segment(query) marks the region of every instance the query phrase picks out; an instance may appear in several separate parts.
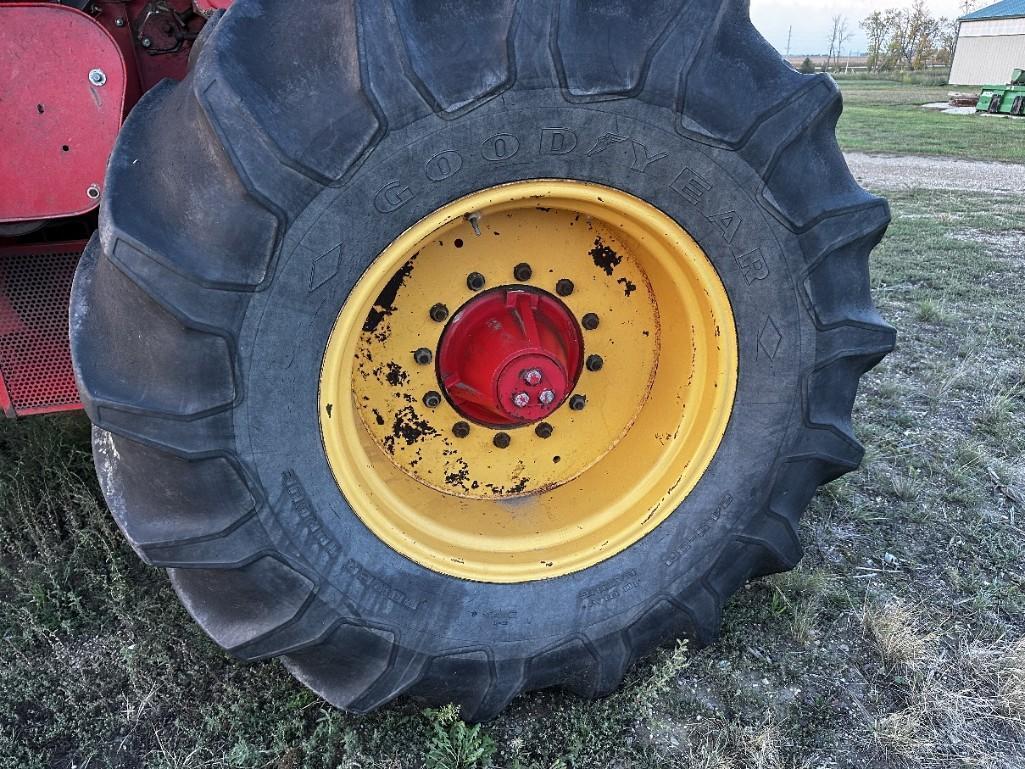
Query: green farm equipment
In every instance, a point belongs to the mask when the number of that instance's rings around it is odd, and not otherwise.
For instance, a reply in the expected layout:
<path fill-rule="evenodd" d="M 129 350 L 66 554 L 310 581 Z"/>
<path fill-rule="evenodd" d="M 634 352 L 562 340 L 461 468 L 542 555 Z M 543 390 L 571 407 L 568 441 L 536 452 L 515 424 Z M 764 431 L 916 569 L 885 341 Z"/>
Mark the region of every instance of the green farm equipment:
<path fill-rule="evenodd" d="M 1025 69 L 1015 69 L 1008 85 L 990 85 L 984 86 L 977 104 L 977 111 L 995 114 L 1007 114 L 1017 116 L 1025 116 Z"/>

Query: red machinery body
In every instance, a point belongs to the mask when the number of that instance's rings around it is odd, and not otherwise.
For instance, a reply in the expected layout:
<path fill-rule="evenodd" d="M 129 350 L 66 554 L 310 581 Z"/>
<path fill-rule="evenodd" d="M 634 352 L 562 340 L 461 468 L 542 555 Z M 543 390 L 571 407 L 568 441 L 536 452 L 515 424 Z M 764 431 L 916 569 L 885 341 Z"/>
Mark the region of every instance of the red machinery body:
<path fill-rule="evenodd" d="M 63 6 L 44 4 L 23 4 L 0 11 L 0 50 L 4 50 L 5 70 L 2 76 L 9 81 L 2 94 L 4 150 L 0 157 L 0 223 L 81 215 L 96 207 L 101 193 L 106 163 L 123 119 L 126 79 L 125 60 L 111 34 L 85 14 Z"/>
<path fill-rule="evenodd" d="M 0 248 L 0 410 L 9 417 L 79 408 L 71 365 L 67 325 L 71 279 L 83 246 L 96 226 L 96 211 L 103 194 L 105 168 L 125 116 L 143 93 L 164 78 L 184 78 L 192 43 L 211 12 L 228 8 L 232 0 L 66 0 L 59 2 L 0 2 Z"/>

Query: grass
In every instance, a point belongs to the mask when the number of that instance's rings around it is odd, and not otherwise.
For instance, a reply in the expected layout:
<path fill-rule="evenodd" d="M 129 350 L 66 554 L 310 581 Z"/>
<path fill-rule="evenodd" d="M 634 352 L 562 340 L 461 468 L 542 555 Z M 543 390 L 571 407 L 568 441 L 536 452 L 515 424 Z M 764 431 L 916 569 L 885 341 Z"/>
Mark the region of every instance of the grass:
<path fill-rule="evenodd" d="M 938 111 L 921 109 L 920 104 L 947 100 L 947 93 L 953 90 L 976 91 L 975 87 L 939 86 L 840 78 L 839 82 L 844 99 L 844 111 L 837 128 L 837 134 L 842 148 L 847 151 L 855 151 L 961 157 L 974 159 L 1025 162 L 1025 121 L 1006 117 L 985 115 L 949 115 Z"/>
<path fill-rule="evenodd" d="M 1025 316 L 1021 304 L 1025 202 L 1019 198 L 912 190 L 890 194 L 895 222 L 873 257 L 873 289 L 883 315 L 901 330 L 897 351 L 863 380 L 854 420 L 868 449 L 863 470 L 827 486 L 816 497 L 800 529 L 806 555 L 798 570 L 749 583 L 728 605 L 721 641 L 708 649 L 665 649 L 631 672 L 624 688 L 604 700 L 588 703 L 554 691 L 525 694 L 494 722 L 470 728 L 449 707 L 426 711 L 407 701 L 367 717 L 349 716 L 324 705 L 274 662 L 243 664 L 229 659 L 190 622 L 161 571 L 144 567 L 124 543 L 102 505 L 89 458 L 88 425 L 76 415 L 0 423 L 0 769 L 187 769 L 483 768 L 670 767 L 729 769 L 1025 767 L 1025 378 Z"/>
<path fill-rule="evenodd" d="M 907 84 L 936 86 L 945 87 L 949 74 L 949 69 L 931 69 L 927 70 L 875 72 L 859 71 L 845 72 L 835 72 L 832 76 L 839 82 L 843 83 L 863 81 L 882 82 L 891 82 Z"/>

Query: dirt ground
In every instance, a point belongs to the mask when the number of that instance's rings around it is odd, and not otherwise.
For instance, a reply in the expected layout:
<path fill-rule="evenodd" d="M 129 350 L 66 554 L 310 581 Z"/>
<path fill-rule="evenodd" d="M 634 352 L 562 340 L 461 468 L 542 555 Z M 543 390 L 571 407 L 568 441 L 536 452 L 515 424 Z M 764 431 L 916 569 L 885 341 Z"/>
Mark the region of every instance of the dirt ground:
<path fill-rule="evenodd" d="M 957 158 L 911 156 L 849 152 L 844 154 L 852 172 L 862 185 L 880 191 L 898 189 L 935 189 L 983 192 L 994 194 L 1025 194 L 1025 165 L 988 161 L 968 160 Z"/>

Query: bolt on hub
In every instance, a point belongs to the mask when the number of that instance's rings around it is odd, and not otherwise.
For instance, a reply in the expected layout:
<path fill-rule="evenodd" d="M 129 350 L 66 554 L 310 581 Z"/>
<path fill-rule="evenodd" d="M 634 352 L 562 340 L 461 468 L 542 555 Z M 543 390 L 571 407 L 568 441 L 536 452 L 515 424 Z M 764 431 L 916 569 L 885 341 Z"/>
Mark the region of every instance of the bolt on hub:
<path fill-rule="evenodd" d="M 485 292 L 472 299 L 453 316 L 443 333 L 438 352 L 438 376 L 451 403 L 460 414 L 479 423 L 498 428 L 526 425 L 547 417 L 569 396 L 580 374 L 583 361 L 583 344 L 577 323 L 569 309 L 551 294 L 535 289 L 504 287 Z"/>

